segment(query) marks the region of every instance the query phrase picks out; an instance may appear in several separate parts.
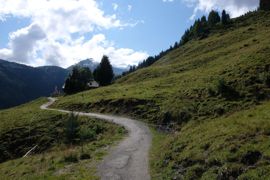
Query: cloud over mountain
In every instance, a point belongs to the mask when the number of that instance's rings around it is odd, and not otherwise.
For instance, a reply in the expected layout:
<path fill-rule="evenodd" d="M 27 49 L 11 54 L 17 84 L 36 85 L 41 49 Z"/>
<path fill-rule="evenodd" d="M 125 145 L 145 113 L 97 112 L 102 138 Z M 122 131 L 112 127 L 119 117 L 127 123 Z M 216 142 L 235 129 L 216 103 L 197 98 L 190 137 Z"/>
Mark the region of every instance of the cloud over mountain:
<path fill-rule="evenodd" d="M 189 6 L 194 8 L 194 13 L 192 17 L 194 18 L 197 13 L 197 12 L 201 11 L 202 12 L 208 12 L 213 9 L 223 10 L 224 9 L 228 11 L 231 15 L 232 17 L 236 17 L 241 15 L 249 11 L 256 9 L 259 5 L 259 0 L 182 0 Z"/>
<path fill-rule="evenodd" d="M 100 60 L 102 54 L 113 55 L 111 59 L 113 64 L 117 66 L 130 64 L 141 60 L 148 56 L 147 52 L 140 51 L 136 51 L 126 48 L 117 48 L 112 41 L 107 40 L 104 34 L 102 34 L 102 30 L 115 29 L 121 29 L 129 27 L 134 27 L 135 23 L 126 23 L 121 21 L 116 14 L 107 14 L 101 10 L 97 1 L 93 0 L 7 0 L 0 0 L 0 19 L 3 21 L 7 20 L 10 16 L 30 19 L 31 24 L 14 32 L 10 33 L 8 46 L 4 49 L 0 49 L 0 57 L 26 63 L 32 65 L 44 65 L 49 64 L 67 66 L 74 64 L 75 60 L 85 59 L 91 57 Z M 122 54 L 116 54 L 122 52 L 122 49 L 126 49 L 128 53 Z"/>

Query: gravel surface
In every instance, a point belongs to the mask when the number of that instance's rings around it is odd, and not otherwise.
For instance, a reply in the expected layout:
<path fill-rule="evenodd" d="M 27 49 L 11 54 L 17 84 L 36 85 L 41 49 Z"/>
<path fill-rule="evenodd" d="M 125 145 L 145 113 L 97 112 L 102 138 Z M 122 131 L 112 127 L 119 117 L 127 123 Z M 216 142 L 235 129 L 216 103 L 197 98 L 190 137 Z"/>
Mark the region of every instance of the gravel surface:
<path fill-rule="evenodd" d="M 151 144 L 152 137 L 149 128 L 142 122 L 127 118 L 115 116 L 99 114 L 93 113 L 73 112 L 81 116 L 88 116 L 115 123 L 124 127 L 129 131 L 129 135 L 118 145 L 112 148 L 109 153 L 103 160 L 98 167 L 98 173 L 102 180 L 150 180 L 149 170 L 148 172 L 149 166 L 148 162 L 149 160 L 148 155 Z M 71 111 L 47 108 L 51 105 L 58 99 L 54 98 L 49 98 L 49 102 L 41 106 L 40 108 L 46 110 L 53 110 L 66 113 L 70 113 Z"/>

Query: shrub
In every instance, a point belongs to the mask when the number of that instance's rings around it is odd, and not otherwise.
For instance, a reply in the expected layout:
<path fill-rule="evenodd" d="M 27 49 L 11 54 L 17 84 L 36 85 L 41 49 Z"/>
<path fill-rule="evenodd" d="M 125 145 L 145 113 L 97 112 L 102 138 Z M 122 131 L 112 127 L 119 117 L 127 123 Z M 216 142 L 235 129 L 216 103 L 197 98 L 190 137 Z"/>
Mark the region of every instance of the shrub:
<path fill-rule="evenodd" d="M 74 163 L 78 162 L 78 158 L 76 153 L 72 152 L 70 152 L 64 156 L 64 160 L 65 162 Z"/>
<path fill-rule="evenodd" d="M 264 78 L 264 82 L 267 87 L 270 87 L 270 73 L 268 72 L 269 73 L 265 73 Z"/>
<path fill-rule="evenodd" d="M 229 100 L 235 99 L 239 98 L 239 93 L 233 88 L 226 83 L 224 79 L 222 79 L 218 81 L 217 86 L 217 90 L 218 94 L 219 94 L 223 97 Z"/>
<path fill-rule="evenodd" d="M 85 126 L 81 127 L 83 128 L 80 128 L 79 134 L 81 141 L 89 140 L 91 141 L 96 139 L 96 135 L 97 135 L 95 130 Z"/>
<path fill-rule="evenodd" d="M 186 122 L 192 118 L 191 114 L 186 110 L 182 110 L 178 112 L 176 118 L 177 118 L 177 122 L 178 124 L 182 124 L 182 123 Z"/>
<path fill-rule="evenodd" d="M 192 117 L 188 110 L 182 109 L 175 112 L 171 112 L 167 111 L 163 113 L 162 114 L 162 119 L 161 117 L 162 121 L 161 124 L 164 125 L 169 125 L 174 123 L 178 123 L 176 124 L 180 125 L 185 122 L 186 122 L 192 118 Z"/>
<path fill-rule="evenodd" d="M 80 155 L 80 159 L 83 160 L 90 159 L 92 157 L 87 153 L 83 153 Z"/>

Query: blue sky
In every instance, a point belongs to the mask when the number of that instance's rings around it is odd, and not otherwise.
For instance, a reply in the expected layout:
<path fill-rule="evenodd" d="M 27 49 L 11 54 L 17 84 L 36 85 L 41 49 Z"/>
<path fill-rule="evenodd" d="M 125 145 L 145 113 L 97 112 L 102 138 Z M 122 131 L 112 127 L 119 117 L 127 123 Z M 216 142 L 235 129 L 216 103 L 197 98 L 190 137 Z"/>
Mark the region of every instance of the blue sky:
<path fill-rule="evenodd" d="M 4 59 L 34 66 L 49 65 L 55 65 L 66 67 L 86 58 L 92 58 L 96 61 L 99 61 L 104 53 L 109 56 L 113 65 L 123 67 L 136 64 L 149 56 L 158 54 L 161 50 L 165 50 L 176 41 L 179 41 L 184 31 L 193 23 L 194 19 L 208 13 L 212 9 L 220 10 L 225 9 L 230 13 L 232 17 L 236 17 L 250 10 L 254 10 L 258 6 L 259 0 L 229 0 L 224 1 L 216 0 L 121 0 L 55 0 L 51 1 L 43 0 L 0 0 L 0 59 Z"/>
<path fill-rule="evenodd" d="M 185 29 L 190 26 L 192 22 L 189 18 L 193 12 L 193 8 L 187 8 L 183 2 L 179 1 L 172 3 L 165 3 L 161 0 L 136 0 L 137 3 L 131 3 L 135 1 L 129 0 L 120 2 L 118 9 L 120 17 L 127 21 L 132 21 L 132 19 L 135 21 L 139 21 L 138 25 L 134 28 L 126 28 L 119 32 L 118 30 L 110 31 L 106 32 L 107 36 L 115 41 L 117 45 L 124 47 L 129 47 L 133 49 L 141 50 L 146 50 L 150 55 L 154 55 L 158 53 L 163 49 L 167 49 L 170 45 L 179 40 Z M 112 10 L 110 4 L 104 4 L 105 9 Z M 127 12 L 127 5 L 132 4 L 132 10 Z"/>

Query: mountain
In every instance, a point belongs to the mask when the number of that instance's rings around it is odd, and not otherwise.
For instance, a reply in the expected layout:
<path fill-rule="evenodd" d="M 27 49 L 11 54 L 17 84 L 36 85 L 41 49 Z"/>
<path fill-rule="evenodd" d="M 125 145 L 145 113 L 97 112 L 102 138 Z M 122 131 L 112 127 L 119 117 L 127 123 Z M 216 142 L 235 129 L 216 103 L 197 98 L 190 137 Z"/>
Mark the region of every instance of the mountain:
<path fill-rule="evenodd" d="M 119 79 L 113 85 L 69 96 L 61 97 L 54 107 L 57 108 L 78 111 L 85 111 L 120 114 L 143 120 L 159 131 L 153 130 L 153 142 L 150 154 L 150 170 L 152 179 L 268 179 L 270 175 L 270 153 L 269 149 L 270 145 L 270 117 L 269 113 L 270 103 L 270 35 L 269 31 L 270 23 L 270 11 L 255 11 L 231 20 L 230 24 L 226 25 L 219 23 L 209 29 L 209 34 L 200 38 L 189 39 L 185 44 L 169 52 L 150 66 L 135 71 Z"/>
<path fill-rule="evenodd" d="M 12 62 L 9 62 L 4 60 L 0 60 L 0 97 L 0 109 L 6 108 L 18 105 L 43 96 L 48 96 L 53 93 L 56 87 L 61 88 L 64 83 L 66 78 L 74 66 L 87 67 L 93 71 L 98 65 L 98 63 L 94 62 L 93 59 L 87 59 L 65 69 L 60 67 L 54 66 L 48 66 L 36 67 L 36 68 Z M 114 73 L 117 75 L 121 74 L 127 69 L 113 67 Z"/>
<path fill-rule="evenodd" d="M 74 66 L 85 67 L 87 67 L 93 72 L 99 64 L 99 63 L 96 62 L 92 59 L 85 59 L 87 60 L 83 60 L 79 62 L 78 63 L 71 66 L 67 68 L 70 72 Z M 128 70 L 127 68 L 123 68 L 113 67 L 114 74 L 116 75 L 120 75 L 124 72 Z"/>
<path fill-rule="evenodd" d="M 16 63 L 3 60 L 0 60 L 0 109 L 15 106 L 26 102 L 42 96 L 48 96 L 54 92 L 56 85 L 58 88 L 62 87 L 64 81 L 68 74 L 67 70 L 59 67 L 53 66 L 38 67 L 36 68 Z"/>
<path fill-rule="evenodd" d="M 71 71 L 74 66 L 85 67 L 87 67 L 93 72 L 98 65 L 100 63 L 94 62 L 94 60 L 92 59 L 85 59 L 87 60 L 83 60 L 67 68 L 67 69 Z"/>

